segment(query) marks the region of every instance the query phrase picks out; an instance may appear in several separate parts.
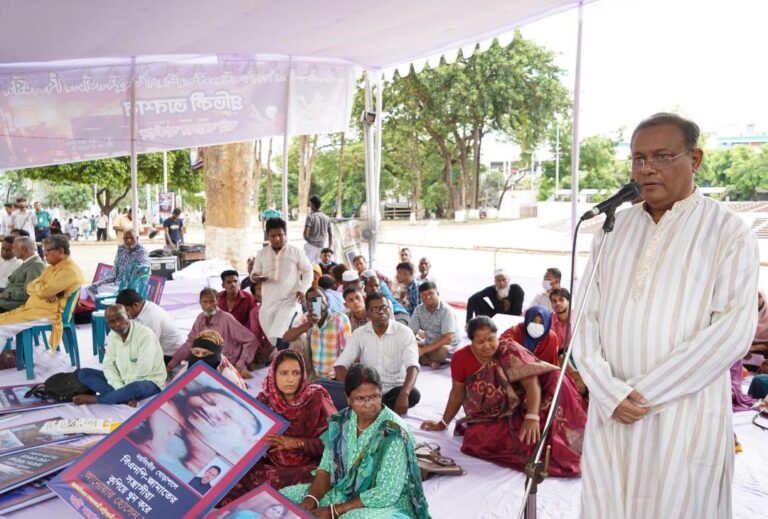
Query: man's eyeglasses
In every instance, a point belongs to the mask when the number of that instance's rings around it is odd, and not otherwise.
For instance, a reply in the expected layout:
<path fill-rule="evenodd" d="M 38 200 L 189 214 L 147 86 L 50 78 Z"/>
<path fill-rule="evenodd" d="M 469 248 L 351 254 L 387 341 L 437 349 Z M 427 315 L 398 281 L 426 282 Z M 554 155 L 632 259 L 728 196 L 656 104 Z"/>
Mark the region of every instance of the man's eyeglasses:
<path fill-rule="evenodd" d="M 692 150 L 686 150 L 676 155 L 662 154 L 657 155 L 649 159 L 639 158 L 641 157 L 634 158 L 627 161 L 628 169 L 632 172 L 642 171 L 647 166 L 654 168 L 663 168 L 668 166 L 676 159 L 690 152 Z"/>
<path fill-rule="evenodd" d="M 360 406 L 364 405 L 368 403 L 375 403 L 380 402 L 382 398 L 382 394 L 379 393 L 365 397 L 354 397 L 350 398 L 351 402 L 356 405 Z"/>
<path fill-rule="evenodd" d="M 387 305 L 383 305 L 379 306 L 373 306 L 369 307 L 369 311 L 373 312 L 374 313 L 385 313 L 389 311 L 389 306 Z"/>

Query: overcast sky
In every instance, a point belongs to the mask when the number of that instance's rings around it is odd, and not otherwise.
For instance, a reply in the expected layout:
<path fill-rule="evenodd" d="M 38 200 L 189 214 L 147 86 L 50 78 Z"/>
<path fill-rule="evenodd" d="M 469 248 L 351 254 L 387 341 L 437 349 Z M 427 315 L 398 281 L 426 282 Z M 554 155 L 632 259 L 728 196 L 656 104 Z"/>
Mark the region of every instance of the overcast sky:
<path fill-rule="evenodd" d="M 768 0 L 600 0 L 584 7 L 582 63 L 581 134 L 611 133 L 623 125 L 630 130 L 644 117 L 658 111 L 674 110 L 695 119 L 705 131 L 714 131 L 730 125 L 745 126 L 751 123 L 759 130 L 768 131 Z M 568 71 L 564 81 L 572 90 L 576 55 L 577 9 L 522 27 L 523 36 L 556 51 L 558 64 Z"/>

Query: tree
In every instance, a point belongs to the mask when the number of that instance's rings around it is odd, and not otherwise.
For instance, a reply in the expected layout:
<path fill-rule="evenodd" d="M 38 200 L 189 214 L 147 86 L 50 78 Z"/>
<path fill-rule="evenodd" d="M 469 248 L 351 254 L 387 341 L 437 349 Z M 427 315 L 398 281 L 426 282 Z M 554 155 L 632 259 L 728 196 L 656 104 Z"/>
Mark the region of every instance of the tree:
<path fill-rule="evenodd" d="M 93 200 L 93 193 L 90 187 L 80 184 L 76 184 L 69 182 L 64 182 L 60 183 L 49 183 L 48 190 L 48 195 L 45 204 L 49 207 L 61 207 L 70 212 L 80 212 L 89 208 Z"/>
<path fill-rule="evenodd" d="M 16 198 L 21 197 L 29 198 L 29 191 L 24 181 L 24 175 L 19 171 L 4 171 L 0 185 L 5 202 L 15 203 Z"/>
<path fill-rule="evenodd" d="M 66 181 L 76 184 L 92 186 L 97 184 L 97 202 L 102 211 L 108 214 L 112 209 L 125 200 L 130 191 L 130 156 L 105 159 L 18 170 L 21 175 L 27 178 L 52 181 Z M 202 179 L 200 174 L 192 171 L 188 150 L 168 151 L 169 188 L 183 189 L 193 194 L 202 190 Z M 138 154 L 138 180 L 139 186 L 146 184 L 158 184 L 162 182 L 162 153 Z"/>
<path fill-rule="evenodd" d="M 524 156 L 529 155 L 542 139 L 555 114 L 568 107 L 568 92 L 559 79 L 562 71 L 554 65 L 552 53 L 524 39 L 518 34 L 506 48 L 494 42 L 486 52 L 475 52 L 469 59 L 460 54 L 454 64 L 448 65 L 444 61 L 434 69 L 426 68 L 418 74 L 412 73 L 403 78 L 397 76 L 385 90 L 384 105 L 391 115 L 384 127 L 385 134 L 392 119 L 406 118 L 405 127 L 412 127 L 416 136 L 426 132 L 441 156 L 444 181 L 448 190 L 451 209 L 462 209 L 468 206 L 478 207 L 480 192 L 480 159 L 482 138 L 491 131 L 501 132 L 522 148 Z"/>

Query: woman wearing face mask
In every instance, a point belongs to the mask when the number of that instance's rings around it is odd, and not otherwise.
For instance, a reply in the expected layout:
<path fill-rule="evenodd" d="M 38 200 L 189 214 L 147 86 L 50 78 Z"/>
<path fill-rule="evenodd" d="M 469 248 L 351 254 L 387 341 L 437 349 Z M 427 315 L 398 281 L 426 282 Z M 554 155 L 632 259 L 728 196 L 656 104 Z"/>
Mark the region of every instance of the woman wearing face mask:
<path fill-rule="evenodd" d="M 559 366 L 558 352 L 560 347 L 559 341 L 555 332 L 551 330 L 552 314 L 547 308 L 539 305 L 533 305 L 526 311 L 524 321 L 502 333 L 500 337 L 500 341 L 512 340 L 523 346 L 540 360 Z"/>
<path fill-rule="evenodd" d="M 550 407 L 559 372 L 554 366 L 536 359 L 530 352 L 513 341 L 498 340 L 496 324 L 485 315 L 469 320 L 466 331 L 472 344 L 455 352 L 451 361 L 452 388 L 443 414 L 439 421 L 424 421 L 420 428 L 434 432 L 446 430 L 463 405 L 466 416 L 457 421 L 454 433 L 464 436 L 461 449 L 463 453 L 522 471 L 529 459 L 538 440 Z M 564 378 L 559 405 L 549 438 L 552 449 L 548 474 L 560 477 L 578 476 L 580 472 L 580 460 L 586 412 L 582 399 L 570 379 Z"/>
<path fill-rule="evenodd" d="M 188 358 L 188 369 L 194 367 L 197 362 L 203 362 L 220 373 L 238 387 L 242 389 L 248 389 L 242 377 L 235 367 L 221 354 L 224 343 L 223 339 L 219 333 L 214 330 L 209 329 L 202 332 L 194 339 Z"/>
<path fill-rule="evenodd" d="M 320 436 L 328 427 L 327 418 L 337 412 L 327 391 L 319 385 L 309 384 L 302 356 L 293 350 L 283 350 L 274 358 L 257 399 L 290 422 L 288 429 L 281 435 L 273 435 L 268 437 L 271 448 L 267 453 L 235 486 L 222 501 L 221 506 L 231 502 L 265 482 L 278 489 L 288 485 L 311 482 L 312 472 L 318 465 L 323 449 Z"/>

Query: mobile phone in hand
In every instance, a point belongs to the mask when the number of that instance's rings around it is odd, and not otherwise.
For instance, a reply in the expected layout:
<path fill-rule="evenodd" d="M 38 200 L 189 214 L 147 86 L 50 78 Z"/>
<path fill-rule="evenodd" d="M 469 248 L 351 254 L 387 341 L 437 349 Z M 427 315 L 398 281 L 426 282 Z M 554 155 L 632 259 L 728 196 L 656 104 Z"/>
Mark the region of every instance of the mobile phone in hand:
<path fill-rule="evenodd" d="M 320 317 L 322 313 L 322 299 L 319 297 L 314 297 L 311 302 L 312 306 L 312 310 L 313 314 L 317 317 Z"/>

